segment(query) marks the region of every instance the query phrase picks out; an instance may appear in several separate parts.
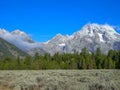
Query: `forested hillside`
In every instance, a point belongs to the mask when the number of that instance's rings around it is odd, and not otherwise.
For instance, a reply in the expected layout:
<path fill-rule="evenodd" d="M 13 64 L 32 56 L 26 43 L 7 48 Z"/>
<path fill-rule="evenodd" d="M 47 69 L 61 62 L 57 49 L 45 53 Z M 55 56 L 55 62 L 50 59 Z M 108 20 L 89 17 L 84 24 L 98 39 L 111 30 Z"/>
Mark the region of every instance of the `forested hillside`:
<path fill-rule="evenodd" d="M 97 48 L 96 52 L 94 53 L 89 53 L 87 50 L 87 48 L 83 48 L 81 52 L 82 53 L 79 53 L 75 51 L 74 52 L 73 54 L 63 53 L 64 54 L 55 53 L 52 57 L 51 55 L 47 53 L 43 55 L 39 55 L 38 53 L 34 54 L 36 55 L 32 57 L 31 56 L 27 56 L 23 59 L 20 59 L 19 56 L 15 59 L 13 61 L 13 59 L 9 57 L 3 58 L 5 59 L 0 60 L 0 69 L 3 70 L 32 70 L 49 69 L 120 69 L 120 50 L 117 51 L 113 50 L 109 50 L 108 54 L 106 55 L 101 52 L 100 48 Z"/>
<path fill-rule="evenodd" d="M 3 59 L 5 57 L 10 57 L 14 58 L 18 56 L 22 58 L 23 57 L 27 55 L 27 53 L 26 53 L 15 46 L 11 44 L 5 40 L 1 38 L 0 39 L 0 59 Z"/>

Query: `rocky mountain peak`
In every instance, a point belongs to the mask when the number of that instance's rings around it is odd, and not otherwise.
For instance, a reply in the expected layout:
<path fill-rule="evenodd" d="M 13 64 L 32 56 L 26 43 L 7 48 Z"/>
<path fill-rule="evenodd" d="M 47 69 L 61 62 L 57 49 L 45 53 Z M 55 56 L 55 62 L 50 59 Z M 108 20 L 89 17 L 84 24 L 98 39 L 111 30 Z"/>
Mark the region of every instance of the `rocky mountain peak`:
<path fill-rule="evenodd" d="M 32 39 L 29 37 L 29 35 L 24 32 L 17 29 L 18 30 L 13 30 L 15 31 L 11 32 L 12 35 L 16 35 L 22 37 L 24 41 L 31 43 L 33 43 Z"/>
<path fill-rule="evenodd" d="M 105 53 L 109 50 L 111 49 L 115 50 L 120 49 L 120 34 L 115 31 L 114 27 L 106 24 L 102 25 L 93 23 L 94 24 L 88 24 L 82 27 L 82 29 L 76 32 L 71 35 L 63 35 L 59 33 L 54 37 L 46 42 L 38 44 L 32 41 L 30 37 L 26 33 L 19 30 L 16 30 L 11 33 L 10 33 L 3 29 L 0 29 L 0 33 L 8 33 L 6 34 L 1 34 L 0 37 L 1 37 L 11 43 L 23 50 L 29 51 L 31 48 L 31 52 L 32 51 L 38 50 L 36 49 L 33 50 L 33 48 L 41 48 L 40 51 L 43 49 L 46 52 L 50 52 L 48 53 L 54 54 L 56 52 L 60 52 L 60 53 L 64 52 L 71 53 L 75 50 L 79 52 L 81 52 L 81 49 L 85 47 L 87 47 L 90 52 L 92 52 L 96 51 L 96 48 L 100 47 Z"/>
<path fill-rule="evenodd" d="M 114 33 L 118 34 L 113 27 L 107 24 L 102 25 L 93 23 L 94 24 L 88 24 L 83 27 L 81 31 L 78 32 L 80 32 L 89 33 L 87 34 L 96 33 L 104 33 L 105 32 L 110 33 Z"/>
<path fill-rule="evenodd" d="M 51 39 L 51 41 L 56 42 L 64 42 L 65 40 L 65 36 L 64 36 L 59 33 L 60 34 L 58 34 L 54 37 Z"/>
<path fill-rule="evenodd" d="M 14 35 L 15 35 L 28 36 L 26 33 L 17 29 L 18 30 L 14 30 L 13 32 L 10 33 Z"/>
<path fill-rule="evenodd" d="M 117 33 L 113 27 L 107 24 L 103 25 L 97 24 L 92 23 L 94 24 L 88 24 L 84 26 L 83 27 L 82 29 L 77 32 L 74 33 L 74 38 L 77 38 L 75 39 L 79 38 L 83 38 L 84 36 L 95 37 L 97 35 L 101 38 L 102 37 L 106 37 L 110 38 L 115 39 L 117 35 L 118 37 L 119 33 Z"/>
<path fill-rule="evenodd" d="M 81 49 L 85 47 L 87 47 L 90 52 L 92 52 L 96 51 L 96 48 L 100 47 L 105 53 L 110 49 L 117 49 L 119 48 L 120 36 L 115 30 L 112 26 L 106 24 L 104 25 L 97 24 L 93 23 L 94 24 L 88 24 L 84 26 L 83 27 L 82 29 L 76 32 L 71 35 L 68 35 L 64 36 L 60 34 L 58 34 L 52 39 L 48 41 L 50 42 L 45 45 L 45 48 L 47 48 L 47 50 L 53 52 L 51 53 L 60 52 L 66 52 L 70 53 L 74 51 L 75 50 L 79 52 L 81 52 Z"/>

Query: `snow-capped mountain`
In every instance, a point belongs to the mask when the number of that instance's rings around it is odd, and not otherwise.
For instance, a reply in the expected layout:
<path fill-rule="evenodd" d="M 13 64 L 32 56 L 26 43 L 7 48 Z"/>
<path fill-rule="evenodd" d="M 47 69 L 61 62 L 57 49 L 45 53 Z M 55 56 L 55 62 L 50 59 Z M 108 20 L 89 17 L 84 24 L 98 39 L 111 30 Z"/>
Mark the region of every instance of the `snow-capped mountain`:
<path fill-rule="evenodd" d="M 69 53 L 73 53 L 75 51 L 81 52 L 82 48 L 86 47 L 90 52 L 95 52 L 98 47 L 100 47 L 103 52 L 106 53 L 111 49 L 115 50 L 120 49 L 120 34 L 116 32 L 114 28 L 111 26 L 106 24 L 104 25 L 94 24 L 94 23 L 92 24 L 88 24 L 84 26 L 83 27 L 82 29 L 76 32 L 75 32 L 71 35 L 65 35 L 58 34 L 50 40 L 49 40 L 46 42 L 40 43 L 42 42 L 34 42 L 29 36 L 29 35 L 22 31 L 18 30 L 12 31 L 14 32 L 9 32 L 4 29 L 0 29 L 0 37 L 14 45 L 23 50 L 27 52 L 33 56 L 36 51 L 41 53 L 42 51 L 47 52 L 51 54 L 54 54 L 55 52 L 64 53 L 62 52 Z"/>
<path fill-rule="evenodd" d="M 74 36 L 70 36 L 68 35 L 64 36 L 60 34 L 58 34 L 50 40 L 45 44 L 44 45 L 44 50 L 50 52 L 48 53 L 52 53 L 52 54 L 56 52 L 62 53 L 63 52 L 66 45 L 66 42 L 72 39 L 73 37 Z"/>
<path fill-rule="evenodd" d="M 80 30 L 67 37 L 65 36 L 60 35 L 60 34 L 56 36 L 52 39 L 45 45 L 46 50 L 48 50 L 48 52 L 53 53 L 58 52 L 63 53 L 61 52 L 73 53 L 76 49 L 76 51 L 81 52 L 81 49 L 85 47 L 87 47 L 90 52 L 92 52 L 96 51 L 96 50 L 99 46 L 103 52 L 106 53 L 109 51 L 107 50 L 114 49 L 120 49 L 120 37 L 119 33 L 117 33 L 113 27 L 106 24 L 107 25 L 92 24 L 88 24 L 86 25 Z"/>

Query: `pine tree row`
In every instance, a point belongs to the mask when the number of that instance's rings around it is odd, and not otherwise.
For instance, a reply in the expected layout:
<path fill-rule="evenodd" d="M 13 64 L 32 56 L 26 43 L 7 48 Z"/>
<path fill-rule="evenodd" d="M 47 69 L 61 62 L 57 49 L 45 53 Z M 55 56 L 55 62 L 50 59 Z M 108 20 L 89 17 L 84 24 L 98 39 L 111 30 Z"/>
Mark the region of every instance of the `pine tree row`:
<path fill-rule="evenodd" d="M 89 53 L 87 50 L 87 48 L 83 48 L 81 52 L 81 53 L 76 52 L 76 51 L 72 54 L 68 53 L 58 54 L 60 53 L 55 53 L 55 54 L 51 56 L 51 55 L 47 53 L 43 55 L 39 55 L 37 52 L 32 58 L 31 56 L 27 56 L 23 59 L 20 59 L 19 55 L 16 59 L 13 59 L 9 57 L 7 57 L 2 60 L 0 60 L 0 70 L 36 70 L 53 69 L 120 69 L 120 50 L 116 51 L 114 50 L 110 50 L 107 55 L 103 54 L 100 49 L 101 48 L 97 48 L 96 52 L 94 53 Z"/>

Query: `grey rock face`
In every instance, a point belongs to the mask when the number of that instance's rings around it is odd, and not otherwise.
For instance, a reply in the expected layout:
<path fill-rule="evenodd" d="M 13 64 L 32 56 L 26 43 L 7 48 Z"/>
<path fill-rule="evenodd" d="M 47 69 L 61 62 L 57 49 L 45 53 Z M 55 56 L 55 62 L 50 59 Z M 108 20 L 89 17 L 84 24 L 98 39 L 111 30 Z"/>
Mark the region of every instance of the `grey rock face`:
<path fill-rule="evenodd" d="M 3 29 L 0 29 L 0 37 L 12 44 L 30 54 L 30 55 L 34 55 L 36 51 L 37 52 L 44 53 L 46 52 L 52 54 L 57 53 L 55 52 L 64 53 L 62 52 L 69 53 L 73 53 L 75 51 L 81 52 L 81 49 L 85 47 L 87 48 L 89 52 L 95 52 L 98 47 L 105 53 L 106 53 L 111 49 L 116 50 L 120 49 L 120 34 L 116 32 L 114 28 L 111 26 L 107 25 L 91 24 L 87 24 L 80 30 L 76 32 L 71 35 L 66 35 L 64 36 L 60 34 L 58 34 L 50 40 L 46 42 L 34 42 L 26 33 L 19 30 L 16 30 L 12 32 L 11 33 Z"/>
<path fill-rule="evenodd" d="M 76 51 L 81 52 L 81 49 L 85 47 L 91 52 L 95 52 L 98 47 L 100 47 L 103 52 L 104 50 L 104 53 L 106 53 L 111 49 L 115 50 L 120 49 L 120 45 L 119 47 L 120 41 L 120 35 L 116 32 L 112 26 L 106 25 L 90 24 L 86 25 L 82 28 L 82 29 L 77 32 L 74 33 L 70 36 L 66 35 L 68 36 L 63 36 L 59 34 L 60 35 L 55 36 L 53 39 L 49 40 L 50 41 L 46 44 L 45 45 L 45 50 L 49 52 L 50 53 L 54 54 L 55 52 L 64 53 L 62 52 L 73 53 L 76 49 Z"/>

